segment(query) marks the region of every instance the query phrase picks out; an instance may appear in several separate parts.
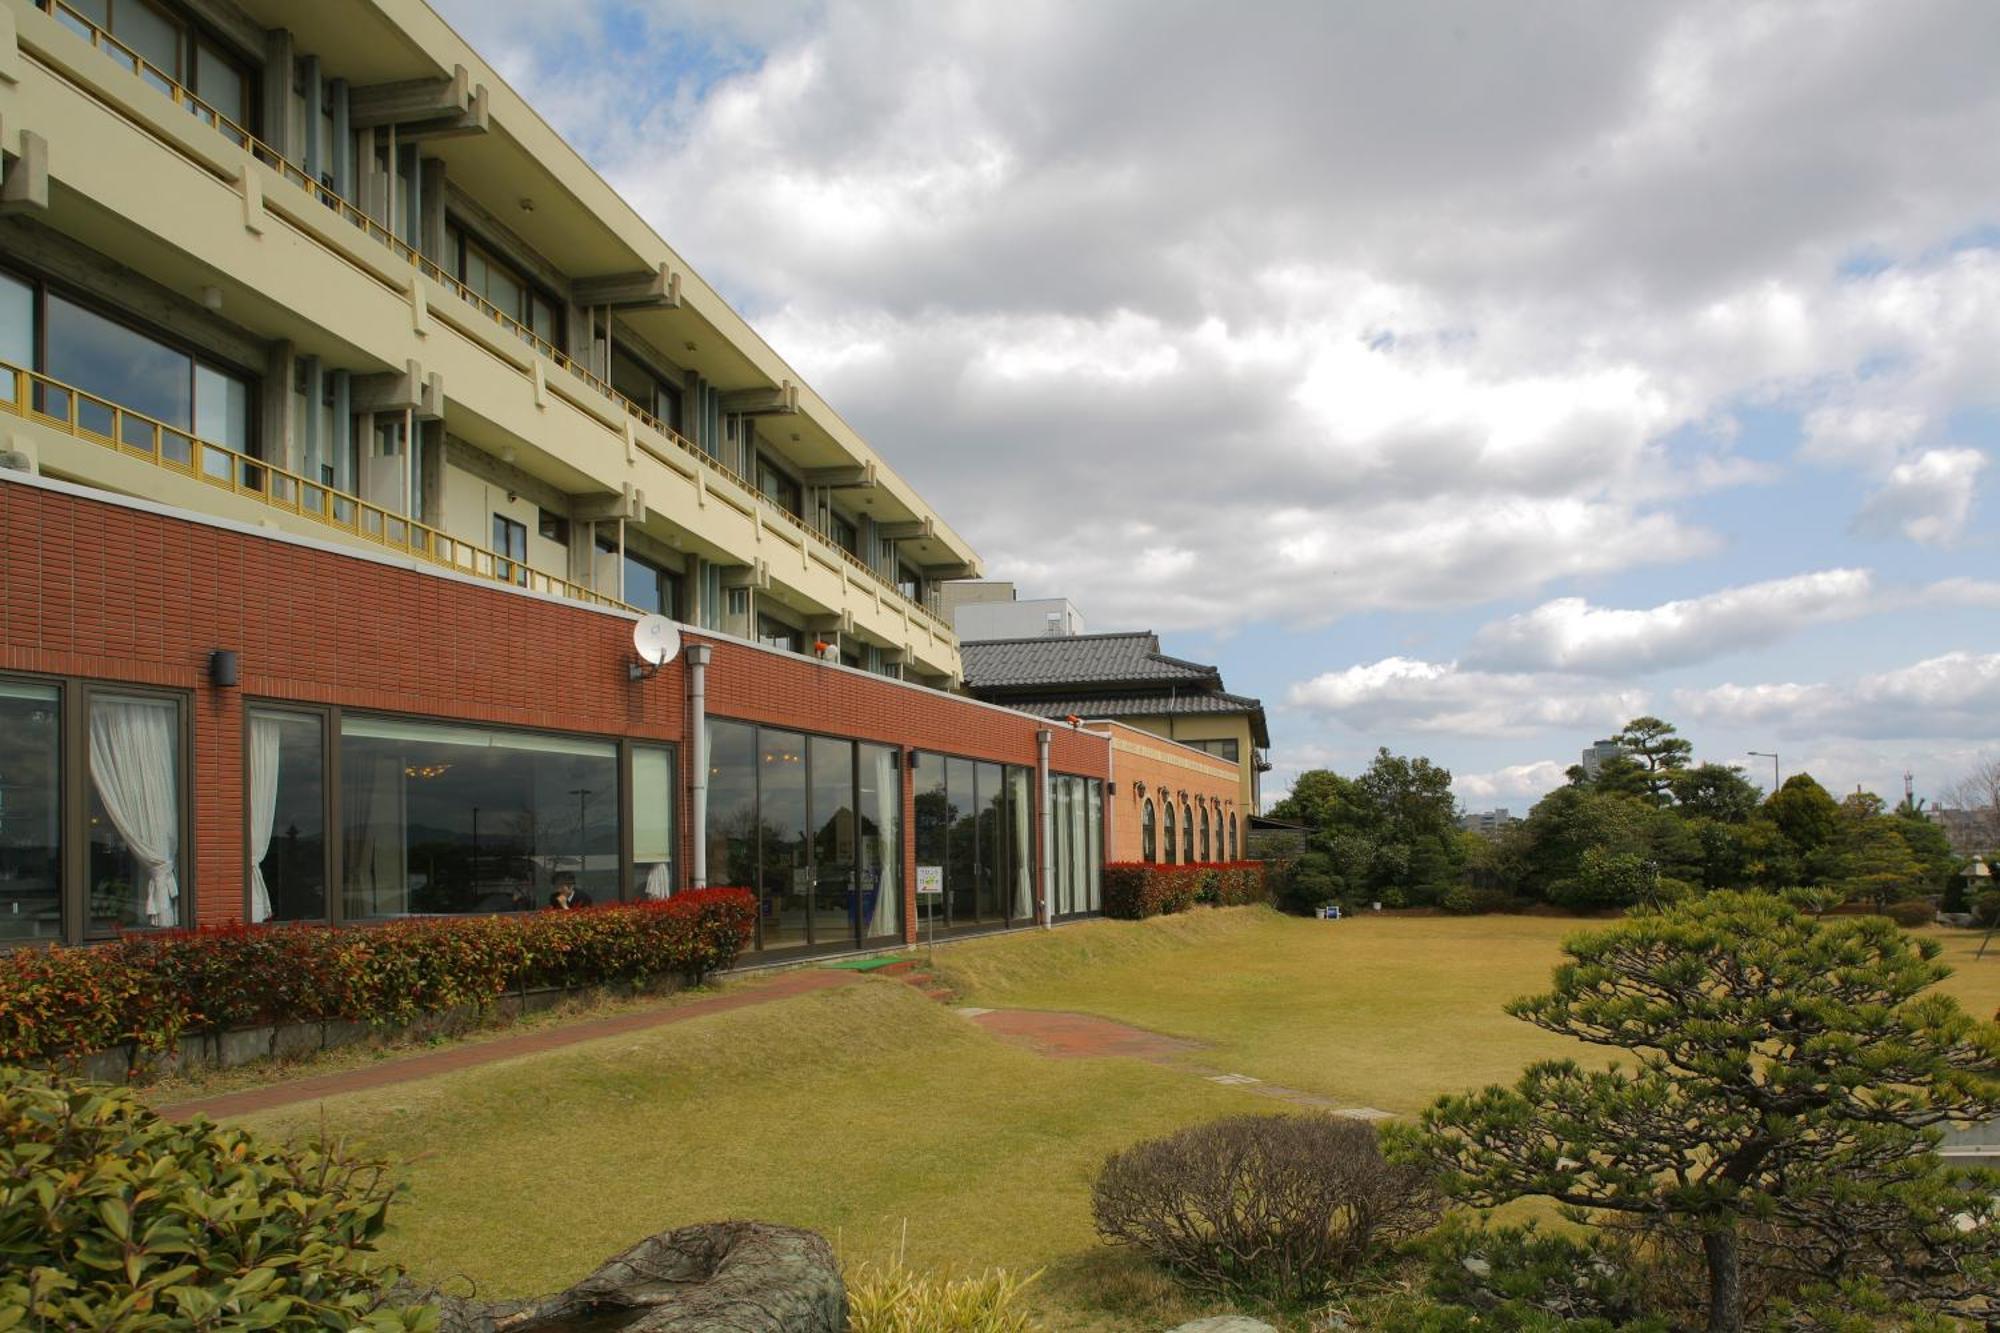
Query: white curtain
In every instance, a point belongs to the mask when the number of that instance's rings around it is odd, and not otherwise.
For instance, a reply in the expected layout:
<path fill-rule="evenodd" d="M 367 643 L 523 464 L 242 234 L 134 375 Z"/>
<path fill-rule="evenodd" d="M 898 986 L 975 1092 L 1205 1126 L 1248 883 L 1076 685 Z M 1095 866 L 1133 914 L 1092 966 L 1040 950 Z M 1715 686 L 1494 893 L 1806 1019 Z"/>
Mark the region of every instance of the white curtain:
<path fill-rule="evenodd" d="M 92 781 L 108 816 L 129 849 L 146 869 L 145 914 L 151 926 L 177 926 L 179 889 L 176 870 L 179 824 L 176 758 L 177 709 L 167 701 L 99 697 L 91 701 L 90 754 Z"/>
<path fill-rule="evenodd" d="M 664 862 L 657 862 L 652 865 L 646 876 L 643 887 L 644 897 L 653 900 L 663 900 L 669 898 L 672 892 L 672 879 L 669 865 Z"/>
<path fill-rule="evenodd" d="M 895 766 L 895 751 L 884 748 L 875 748 L 864 752 L 871 762 L 874 794 L 874 858 L 877 877 L 875 902 L 865 931 L 866 938 L 897 934 L 901 895 L 900 774 Z"/>
<path fill-rule="evenodd" d="M 1026 778 L 1025 770 L 1009 770 L 1009 784 L 1013 807 L 1012 858 L 1015 864 L 1016 893 L 1013 915 L 1016 920 L 1032 919 L 1034 912 L 1032 885 L 1032 841 L 1029 836 L 1032 798 L 1030 783 L 1016 779 Z"/>
<path fill-rule="evenodd" d="M 252 714 L 249 721 L 250 758 L 249 793 L 251 884 L 251 921 L 264 922 L 272 916 L 272 907 L 267 883 L 260 864 L 268 852 L 273 832 L 281 748 L 282 725 L 277 718 Z"/>

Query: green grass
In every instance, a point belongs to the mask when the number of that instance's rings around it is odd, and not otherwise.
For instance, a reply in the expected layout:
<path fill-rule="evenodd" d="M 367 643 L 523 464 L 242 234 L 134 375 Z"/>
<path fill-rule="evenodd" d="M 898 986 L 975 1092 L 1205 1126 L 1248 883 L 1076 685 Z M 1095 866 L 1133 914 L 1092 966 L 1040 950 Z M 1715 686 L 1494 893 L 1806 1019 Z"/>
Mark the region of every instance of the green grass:
<path fill-rule="evenodd" d="M 1192 1122 L 1281 1104 L 1175 1070 L 1124 1059 L 1055 1060 L 1006 1044 L 895 980 L 862 976 L 852 985 L 245 1120 L 251 1127 L 286 1135 L 331 1132 L 399 1164 L 413 1187 L 386 1240 L 390 1255 L 432 1281 L 466 1276 L 488 1295 L 526 1295 L 562 1287 L 644 1234 L 697 1221 L 746 1216 L 811 1227 L 834 1239 L 849 1264 L 890 1262 L 904 1241 L 910 1268 L 948 1276 L 1045 1270 L 1027 1296 L 1052 1329 L 1136 1333 L 1210 1313 L 1142 1264 L 1097 1242 L 1088 1216 L 1089 1183 L 1106 1152 Z M 1364 918 L 1329 924 L 1236 908 L 1141 923 L 1101 922 L 966 942 L 936 952 L 936 967 L 969 1004 L 1092 1012 L 1209 1044 L 1198 1062 L 1352 1102 L 1408 1113 L 1442 1091 L 1510 1079 L 1527 1060 L 1578 1048 L 1505 1016 L 1502 1002 L 1545 986 L 1562 938 L 1589 923 L 1539 918 Z M 1944 932 L 1948 959 L 1962 970 L 1947 987 L 1981 1015 L 2000 1005 L 2000 949 L 1974 962 L 1978 937 Z"/>
<path fill-rule="evenodd" d="M 429 1080 L 245 1118 L 246 1126 L 283 1135 L 330 1133 L 404 1167 L 414 1192 L 395 1215 L 386 1251 L 431 1281 L 467 1276 L 485 1293 L 516 1296 L 558 1289 L 645 1234 L 698 1221 L 744 1216 L 811 1227 L 834 1239 L 849 1263 L 892 1260 L 907 1228 L 906 1262 L 913 1268 L 965 1276 L 996 1265 L 1021 1273 L 1048 1269 L 1028 1294 L 1056 1328 L 1160 1328 L 1200 1314 L 1162 1282 L 1094 1242 L 1088 1208 L 1088 1185 L 1103 1155 L 1136 1139 L 1269 1102 L 1132 1060 L 1055 1061 L 993 1040 L 963 1018 L 894 981 L 865 979 L 854 985 Z"/>

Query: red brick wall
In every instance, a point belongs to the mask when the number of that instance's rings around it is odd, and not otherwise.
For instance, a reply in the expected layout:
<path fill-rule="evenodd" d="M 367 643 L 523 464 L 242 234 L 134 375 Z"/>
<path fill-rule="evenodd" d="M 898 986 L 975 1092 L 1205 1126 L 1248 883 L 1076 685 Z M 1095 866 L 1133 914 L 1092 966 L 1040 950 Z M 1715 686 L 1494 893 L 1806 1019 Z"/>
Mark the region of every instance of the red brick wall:
<path fill-rule="evenodd" d="M 195 918 L 208 924 L 241 917 L 244 908 L 243 709 L 249 699 L 280 699 L 503 725 L 682 742 L 688 726 L 683 658 L 643 681 L 628 681 L 631 618 L 34 485 L 0 482 L 0 546 L 7 574 L 0 592 L 0 669 L 185 689 L 192 693 Z M 1036 719 L 739 643 L 705 638 L 714 645 L 707 706 L 713 714 L 1031 766 L 1036 763 Z M 1062 771 L 1105 777 L 1109 750 L 1103 738 L 1056 727 L 1051 766 Z M 207 684 L 207 654 L 218 647 L 239 653 L 240 687 L 220 690 Z M 692 843 L 686 748 L 682 749 L 683 866 Z M 907 780 L 904 793 L 906 844 L 913 817 Z M 914 867 L 906 854 L 906 900 L 914 892 Z"/>
<path fill-rule="evenodd" d="M 1176 847 L 1181 843 L 1180 792 L 1187 792 L 1187 803 L 1195 809 L 1197 824 L 1195 855 L 1200 860 L 1199 809 L 1206 802 L 1211 818 L 1209 861 L 1227 860 L 1226 832 L 1230 815 L 1237 818 L 1239 855 L 1242 849 L 1248 812 L 1239 807 L 1241 789 L 1237 765 L 1134 728 L 1111 722 L 1098 725 L 1110 734 L 1116 793 L 1107 800 L 1107 861 L 1142 861 L 1142 813 L 1144 800 L 1154 800 L 1160 859 L 1164 860 L 1165 821 L 1160 805 L 1162 792 L 1173 792 L 1176 809 Z M 1216 842 L 1218 805 L 1225 843 Z"/>

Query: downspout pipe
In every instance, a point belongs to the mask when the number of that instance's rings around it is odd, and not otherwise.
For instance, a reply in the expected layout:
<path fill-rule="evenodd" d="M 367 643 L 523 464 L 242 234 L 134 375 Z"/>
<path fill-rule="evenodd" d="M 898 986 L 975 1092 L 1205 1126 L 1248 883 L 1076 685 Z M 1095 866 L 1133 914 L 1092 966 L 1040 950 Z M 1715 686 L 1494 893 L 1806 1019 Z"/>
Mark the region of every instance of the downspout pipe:
<path fill-rule="evenodd" d="M 689 701 L 692 811 L 691 886 L 695 889 L 708 887 L 706 831 L 707 824 L 709 773 L 705 719 L 706 707 L 706 672 L 712 656 L 712 648 L 705 644 L 693 644 L 686 647 L 688 697 Z"/>
<path fill-rule="evenodd" d="M 1036 732 L 1038 759 L 1039 820 L 1041 836 L 1041 897 L 1042 923 L 1046 929 L 1053 929 L 1053 818 L 1050 797 L 1050 753 L 1052 734 L 1051 730 L 1043 729 Z"/>

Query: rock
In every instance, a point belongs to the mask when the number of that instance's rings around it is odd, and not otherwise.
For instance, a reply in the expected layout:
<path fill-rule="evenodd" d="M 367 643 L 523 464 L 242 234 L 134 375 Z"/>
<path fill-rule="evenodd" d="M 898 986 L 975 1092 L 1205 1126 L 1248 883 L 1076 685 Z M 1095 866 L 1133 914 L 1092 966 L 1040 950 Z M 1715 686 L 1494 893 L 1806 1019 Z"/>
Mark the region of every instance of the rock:
<path fill-rule="evenodd" d="M 1224 1315 L 1205 1318 L 1178 1326 L 1167 1333 L 1278 1333 L 1273 1326 L 1261 1320 L 1239 1315 Z"/>
<path fill-rule="evenodd" d="M 1485 1278 L 1491 1275 L 1492 1269 L 1490 1262 L 1484 1258 L 1468 1255 L 1461 1260 L 1462 1267 L 1470 1274 L 1479 1278 Z"/>
<path fill-rule="evenodd" d="M 846 1324 L 846 1298 L 837 1260 L 827 1242 L 814 1232 L 756 1222 L 733 1221 L 692 1226 L 650 1237 L 609 1260 L 567 1291 L 532 1301 L 480 1302 L 402 1288 L 390 1295 L 392 1303 L 429 1303 L 440 1309 L 440 1333 L 841 1333 Z"/>

